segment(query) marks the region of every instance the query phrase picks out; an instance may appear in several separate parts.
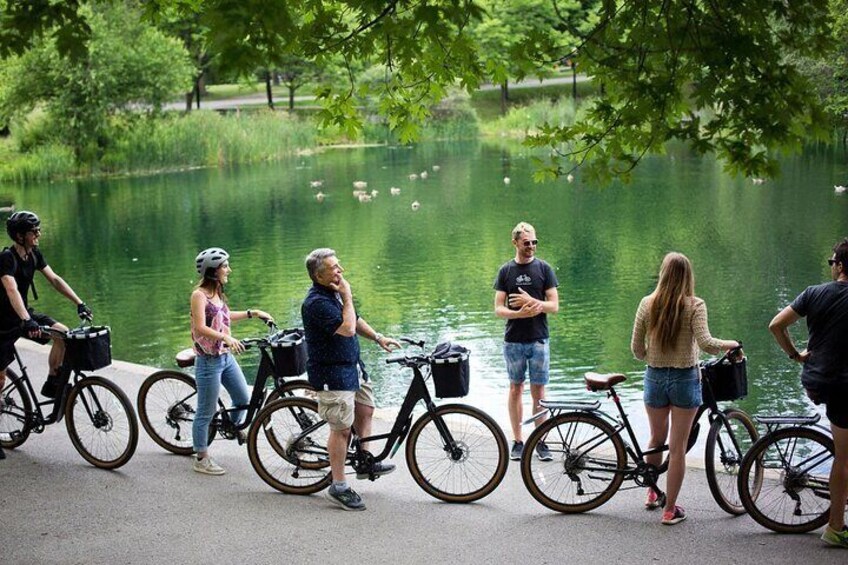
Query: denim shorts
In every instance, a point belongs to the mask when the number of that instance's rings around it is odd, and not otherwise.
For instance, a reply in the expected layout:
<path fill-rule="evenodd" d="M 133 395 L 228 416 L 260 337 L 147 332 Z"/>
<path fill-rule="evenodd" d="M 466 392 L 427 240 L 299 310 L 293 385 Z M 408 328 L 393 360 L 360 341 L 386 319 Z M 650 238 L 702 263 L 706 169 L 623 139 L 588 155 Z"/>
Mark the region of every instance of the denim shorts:
<path fill-rule="evenodd" d="M 549 380 L 550 355 L 549 350 L 549 338 L 526 343 L 510 342 L 504 342 L 504 357 L 506 362 L 508 375 L 510 382 L 516 384 L 523 383 L 529 368 L 529 377 L 531 385 L 547 385 Z"/>
<path fill-rule="evenodd" d="M 663 408 L 669 405 L 687 409 L 696 408 L 702 404 L 702 391 L 698 367 L 682 368 L 675 368 L 671 367 L 659 368 L 648 366 L 645 373 L 644 382 L 644 401 L 647 406 L 654 408 Z"/>

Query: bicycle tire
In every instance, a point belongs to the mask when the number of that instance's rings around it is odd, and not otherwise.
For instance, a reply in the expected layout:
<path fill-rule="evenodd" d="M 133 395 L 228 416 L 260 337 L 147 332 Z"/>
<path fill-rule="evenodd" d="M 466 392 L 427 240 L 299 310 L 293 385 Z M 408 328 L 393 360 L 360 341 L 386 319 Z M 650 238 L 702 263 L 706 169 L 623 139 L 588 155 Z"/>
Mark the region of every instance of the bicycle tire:
<path fill-rule="evenodd" d="M 806 533 L 821 527 L 828 522 L 830 505 L 828 486 L 828 480 L 833 458 L 834 448 L 832 439 L 820 431 L 803 427 L 792 427 L 777 430 L 760 438 L 751 448 L 743 459 L 740 470 L 738 487 L 741 501 L 750 516 L 762 526 L 779 533 Z M 760 488 L 755 497 L 749 485 L 751 469 L 757 464 L 761 465 L 762 479 Z"/>
<path fill-rule="evenodd" d="M 705 457 L 705 471 L 710 492 L 720 508 L 731 515 L 741 515 L 746 513 L 739 496 L 738 485 L 739 468 L 745 454 L 759 437 L 756 427 L 751 418 L 742 410 L 731 408 L 718 414 L 712 423 L 706 440 Z M 762 482 L 762 468 L 756 464 L 750 487 L 752 496 L 755 499 Z"/>
<path fill-rule="evenodd" d="M 135 411 L 128 397 L 120 387 L 108 379 L 96 376 L 87 376 L 73 386 L 68 396 L 65 407 L 65 417 L 68 434 L 74 446 L 83 458 L 94 466 L 104 469 L 115 469 L 125 465 L 132 457 L 138 444 L 138 427 Z"/>
<path fill-rule="evenodd" d="M 30 434 L 30 429 L 27 423 L 31 420 L 33 412 L 32 405 L 32 400 L 24 384 L 22 377 L 18 376 L 12 369 L 7 369 L 6 373 L 7 377 L 5 386 L 0 393 L 4 404 L 0 410 L 0 446 L 7 449 L 13 449 L 23 444 L 28 438 Z"/>
<path fill-rule="evenodd" d="M 581 513 L 597 508 L 608 501 L 619 489 L 623 480 L 627 461 L 624 442 L 609 423 L 594 415 L 581 412 L 571 412 L 551 418 L 535 429 L 527 439 L 521 459 L 521 475 L 527 489 L 536 500 L 548 508 L 562 513 Z M 533 456 L 540 441 L 545 441 L 554 458 L 550 461 L 542 461 Z M 583 484 L 590 484 L 587 491 Z"/>
<path fill-rule="evenodd" d="M 316 391 L 314 387 L 305 379 L 296 379 L 298 380 L 287 381 L 283 386 L 275 388 L 267 397 L 265 404 L 269 404 L 277 400 L 294 396 L 316 399 L 315 395 Z"/>
<path fill-rule="evenodd" d="M 467 405 L 453 404 L 436 407 L 435 415 L 428 412 L 422 415 L 412 426 L 406 448 L 407 465 L 415 481 L 425 492 L 442 501 L 453 503 L 465 503 L 479 500 L 491 493 L 502 481 L 506 473 L 508 462 L 508 451 L 506 439 L 498 424 L 485 412 Z M 449 450 L 437 428 L 435 416 L 440 417 L 447 427 L 458 448 L 454 453 Z"/>
<path fill-rule="evenodd" d="M 250 428 L 247 445 L 250 462 L 259 477 L 273 488 L 285 493 L 303 495 L 315 493 L 330 485 L 329 458 L 326 451 L 329 428 L 318 415 L 317 401 L 305 398 L 291 397 L 278 400 L 265 406 L 258 414 Z M 296 442 L 302 431 L 312 425 L 318 425 L 314 432 Z"/>
<path fill-rule="evenodd" d="M 147 377 L 140 388 L 137 399 L 139 417 L 145 430 L 154 442 L 167 451 L 180 455 L 191 455 L 193 451 L 193 441 L 192 428 L 197 402 L 195 381 L 190 375 L 176 371 L 166 370 L 156 372 Z"/>

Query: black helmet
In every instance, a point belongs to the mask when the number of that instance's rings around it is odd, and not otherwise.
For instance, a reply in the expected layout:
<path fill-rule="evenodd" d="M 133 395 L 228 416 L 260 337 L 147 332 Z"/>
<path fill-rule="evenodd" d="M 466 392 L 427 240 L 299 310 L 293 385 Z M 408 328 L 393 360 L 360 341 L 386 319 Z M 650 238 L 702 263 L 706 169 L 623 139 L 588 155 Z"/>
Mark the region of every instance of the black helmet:
<path fill-rule="evenodd" d="M 19 211 L 10 215 L 6 222 L 6 227 L 7 233 L 12 240 L 17 242 L 17 236 L 33 230 L 40 226 L 40 220 L 35 213 L 27 211 Z"/>
<path fill-rule="evenodd" d="M 229 259 L 229 255 L 224 249 L 214 247 L 201 251 L 196 258 L 196 267 L 198 274 L 205 278 L 215 278 L 213 272 Z M 209 272 L 211 268 L 212 273 Z"/>

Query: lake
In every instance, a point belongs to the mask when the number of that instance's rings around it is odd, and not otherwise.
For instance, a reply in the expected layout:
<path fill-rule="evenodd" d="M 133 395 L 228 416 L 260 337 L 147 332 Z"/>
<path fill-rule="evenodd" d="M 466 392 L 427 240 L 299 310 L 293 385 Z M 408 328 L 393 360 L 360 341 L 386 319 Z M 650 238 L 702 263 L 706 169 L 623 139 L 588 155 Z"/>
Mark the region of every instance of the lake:
<path fill-rule="evenodd" d="M 534 184 L 529 153 L 475 142 L 331 150 L 272 164 L 94 181 L 86 180 L 29 186 L 0 185 L 0 196 L 42 216 L 42 250 L 49 263 L 95 311 L 96 322 L 111 325 L 114 358 L 171 368 L 176 351 L 189 345 L 189 296 L 196 281 L 194 258 L 203 247 L 220 246 L 231 252 L 230 303 L 235 309 L 260 308 L 274 314 L 281 326 L 300 326 L 300 304 L 310 284 L 302 260 L 315 247 L 334 247 L 350 279 L 359 313 L 377 330 L 388 335 L 460 343 L 471 349 L 471 393 L 466 400 L 487 410 L 505 424 L 507 379 L 501 350 L 504 322 L 493 315 L 493 282 L 499 266 L 513 256 L 510 231 L 518 221 L 528 221 L 537 228 L 538 254 L 555 268 L 560 284 L 560 313 L 551 317 L 551 396 L 587 399 L 581 376 L 586 371 L 621 371 L 631 376 L 620 388 L 627 406 L 641 407 L 641 365 L 629 352 L 629 338 L 638 300 L 653 289 L 662 255 L 671 250 L 683 252 L 693 261 L 697 292 L 708 304 L 710 329 L 715 337 L 743 340 L 749 360 L 750 395 L 738 404 L 751 413 L 811 412 L 798 381 L 799 368 L 778 349 L 766 327 L 771 317 L 808 285 L 826 281 L 832 244 L 848 234 L 848 194 L 836 195 L 832 186 L 848 182 L 848 163 L 843 149 L 820 147 L 783 160 L 782 177 L 759 184 L 726 174 L 715 160 L 672 147 L 667 155 L 648 158 L 638 167 L 632 183 L 595 187 L 580 180 Z M 379 405 L 390 408 L 400 403 L 410 377 L 382 363 L 383 354 L 373 343 L 363 341 L 363 356 L 374 377 Z M 70 324 L 75 320 L 75 308 L 38 277 L 38 308 Z M 380 192 L 369 202 L 361 202 L 352 195 L 354 180 Z M 263 333 L 261 323 L 244 321 L 234 327 L 239 338 Z M 309 181 L 323 179 L 324 202 L 318 202 Z M 247 375 L 255 368 L 254 353 L 243 357 Z M 805 327 L 798 323 L 793 336 L 805 339 Z M 426 170 L 427 179 L 408 177 Z"/>

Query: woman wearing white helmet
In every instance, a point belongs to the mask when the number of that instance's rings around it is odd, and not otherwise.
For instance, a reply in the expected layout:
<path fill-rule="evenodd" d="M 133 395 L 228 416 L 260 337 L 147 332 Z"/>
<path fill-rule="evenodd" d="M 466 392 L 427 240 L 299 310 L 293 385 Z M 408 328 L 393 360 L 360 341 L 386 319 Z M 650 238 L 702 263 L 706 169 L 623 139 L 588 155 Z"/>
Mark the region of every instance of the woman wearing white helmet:
<path fill-rule="evenodd" d="M 249 391 L 244 375 L 234 356 L 244 350 L 243 345 L 230 334 L 231 322 L 252 318 L 258 318 L 264 321 L 274 321 L 269 314 L 261 310 L 230 311 L 224 289 L 231 271 L 228 253 L 221 248 L 210 248 L 201 252 L 196 259 L 196 268 L 201 278 L 191 296 L 191 332 L 196 359 L 197 411 L 193 425 L 193 446 L 197 456 L 193 463 L 193 471 L 213 475 L 220 475 L 226 472 L 208 456 L 208 429 L 216 410 L 221 385 L 229 392 L 234 406 L 245 405 L 249 403 Z M 234 417 L 240 420 L 244 417 L 244 410 L 236 412 Z"/>

